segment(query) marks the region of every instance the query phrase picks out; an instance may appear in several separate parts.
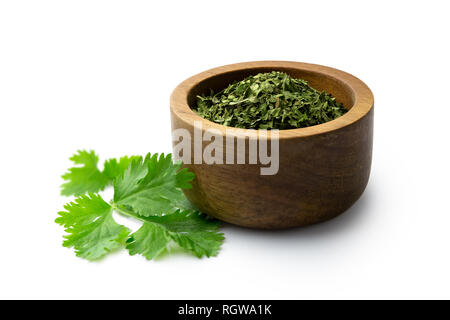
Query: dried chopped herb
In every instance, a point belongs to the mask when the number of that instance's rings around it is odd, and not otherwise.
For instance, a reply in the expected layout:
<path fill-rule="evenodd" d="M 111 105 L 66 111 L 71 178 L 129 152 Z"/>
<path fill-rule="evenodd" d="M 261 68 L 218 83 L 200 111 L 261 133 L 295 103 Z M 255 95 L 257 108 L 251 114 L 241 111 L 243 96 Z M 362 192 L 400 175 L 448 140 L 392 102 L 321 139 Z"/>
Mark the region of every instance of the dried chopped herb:
<path fill-rule="evenodd" d="M 305 80 L 293 78 L 282 72 L 275 71 L 267 73 L 262 73 L 248 77 L 241 81 L 233 83 L 223 90 L 215 94 L 211 91 L 210 95 L 197 96 L 197 105 L 193 108 L 199 115 L 208 120 L 227 126 L 250 129 L 290 129 L 307 127 L 330 121 L 344 114 L 348 111 L 329 94 L 312 89 Z"/>

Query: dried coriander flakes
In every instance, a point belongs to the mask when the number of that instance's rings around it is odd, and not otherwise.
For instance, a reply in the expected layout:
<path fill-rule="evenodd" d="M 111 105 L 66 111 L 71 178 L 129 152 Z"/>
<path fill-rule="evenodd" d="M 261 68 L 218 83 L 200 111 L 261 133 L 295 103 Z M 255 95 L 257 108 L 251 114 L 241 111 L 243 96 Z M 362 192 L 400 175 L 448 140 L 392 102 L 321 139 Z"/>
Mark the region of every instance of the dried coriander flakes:
<path fill-rule="evenodd" d="M 273 71 L 268 73 L 262 73 L 248 77 L 239 82 L 234 82 L 225 89 L 215 94 L 211 92 L 210 96 L 197 96 L 197 105 L 193 108 L 199 115 L 208 120 L 227 126 L 250 129 L 290 129 L 307 127 L 330 121 L 348 112 L 341 103 L 337 102 L 334 97 L 324 92 L 320 92 L 310 87 L 305 80 L 293 78 L 282 72 Z"/>

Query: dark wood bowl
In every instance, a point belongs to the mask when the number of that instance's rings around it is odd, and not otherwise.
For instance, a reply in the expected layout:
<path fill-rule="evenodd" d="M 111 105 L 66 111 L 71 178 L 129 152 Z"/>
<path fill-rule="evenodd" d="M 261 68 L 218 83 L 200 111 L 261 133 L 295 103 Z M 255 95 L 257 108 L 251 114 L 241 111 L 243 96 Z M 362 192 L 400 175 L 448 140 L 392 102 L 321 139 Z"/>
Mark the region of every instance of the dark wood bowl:
<path fill-rule="evenodd" d="M 285 72 L 293 77 L 305 79 L 314 88 L 331 94 L 349 110 L 345 115 L 323 124 L 304 128 L 279 131 L 279 169 L 276 175 L 260 175 L 261 163 L 255 164 L 194 164 L 193 141 L 189 139 L 192 149 L 191 164 L 183 165 L 196 174 L 192 189 L 185 190 L 186 197 L 202 211 L 221 220 L 237 225 L 254 228 L 273 229 L 302 226 L 320 222 L 334 217 L 345 211 L 361 196 L 369 179 L 372 157 L 374 100 L 372 92 L 361 80 L 345 72 L 333 68 L 306 63 L 277 61 L 264 61 L 233 64 L 212 69 L 196 75 L 182 82 L 172 93 L 170 102 L 171 108 L 172 129 L 186 129 L 193 138 L 194 132 L 194 121 L 201 122 L 203 135 L 207 129 L 215 129 L 225 137 L 228 127 L 217 124 L 200 117 L 189 107 L 195 105 L 197 95 L 207 93 L 212 89 L 216 92 L 236 80 L 241 80 L 250 75 L 276 70 Z M 234 129 L 238 137 L 246 142 L 246 156 L 248 156 L 248 132 L 257 130 Z M 203 142 L 202 150 L 210 142 Z"/>

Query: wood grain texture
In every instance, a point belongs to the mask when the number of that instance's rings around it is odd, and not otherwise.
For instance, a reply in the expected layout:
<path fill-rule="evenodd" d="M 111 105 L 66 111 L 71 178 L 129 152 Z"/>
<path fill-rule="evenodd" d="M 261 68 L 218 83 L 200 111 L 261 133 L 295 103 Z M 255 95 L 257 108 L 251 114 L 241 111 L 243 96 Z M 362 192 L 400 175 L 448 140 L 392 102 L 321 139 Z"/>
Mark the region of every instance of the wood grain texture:
<path fill-rule="evenodd" d="M 361 196 L 368 182 L 371 167 L 373 136 L 373 110 L 374 98 L 369 88 L 359 79 L 343 71 L 323 66 L 297 62 L 275 61 L 263 61 L 234 64 L 220 67 L 203 72 L 184 81 L 173 91 L 170 101 L 171 109 L 172 129 L 187 129 L 193 137 L 194 121 L 202 121 L 203 133 L 210 128 L 218 129 L 225 137 L 226 127 L 204 119 L 193 112 L 190 107 L 194 105 L 198 94 L 209 93 L 210 88 L 216 91 L 222 89 L 235 80 L 241 80 L 250 75 L 276 70 L 285 72 L 293 77 L 305 79 L 313 88 L 330 93 L 349 110 L 346 114 L 330 122 L 306 128 L 283 130 L 279 131 L 279 172 L 275 175 L 260 175 L 260 164 L 253 165 L 247 164 L 185 164 L 196 176 L 192 189 L 184 191 L 188 199 L 202 211 L 224 221 L 238 225 L 253 228 L 274 229 L 303 226 L 323 221 L 334 217 L 345 211 Z M 236 129 L 239 138 L 245 139 L 248 130 Z M 203 148 L 209 143 L 204 141 Z"/>

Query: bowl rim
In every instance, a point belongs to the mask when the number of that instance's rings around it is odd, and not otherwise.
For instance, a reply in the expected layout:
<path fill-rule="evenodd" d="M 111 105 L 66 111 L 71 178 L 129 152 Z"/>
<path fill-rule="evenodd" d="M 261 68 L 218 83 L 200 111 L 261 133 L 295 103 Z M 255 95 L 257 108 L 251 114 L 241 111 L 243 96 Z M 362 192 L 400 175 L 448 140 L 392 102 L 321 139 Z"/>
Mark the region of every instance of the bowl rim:
<path fill-rule="evenodd" d="M 263 68 L 273 69 L 286 68 L 298 69 L 310 72 L 323 74 L 328 77 L 332 77 L 350 89 L 353 95 L 354 104 L 348 112 L 341 116 L 333 120 L 321 124 L 303 128 L 289 129 L 279 129 L 278 139 L 285 139 L 303 137 L 322 134 L 337 130 L 348 126 L 360 120 L 373 109 L 374 102 L 374 98 L 372 93 L 368 86 L 362 81 L 356 77 L 346 72 L 334 68 L 321 65 L 301 62 L 289 61 L 260 61 L 244 62 L 226 65 L 210 69 L 197 74 L 181 82 L 173 91 L 170 98 L 170 106 L 171 110 L 179 119 L 185 123 L 186 127 L 192 127 L 195 121 L 200 121 L 202 125 L 202 131 L 213 129 L 219 130 L 225 136 L 227 130 L 233 130 L 233 134 L 239 136 L 248 136 L 249 131 L 256 132 L 260 129 L 245 129 L 222 125 L 203 118 L 194 112 L 190 107 L 188 103 L 188 96 L 193 87 L 205 80 L 219 75 L 235 71 Z M 267 130 L 269 140 L 271 130 Z"/>

